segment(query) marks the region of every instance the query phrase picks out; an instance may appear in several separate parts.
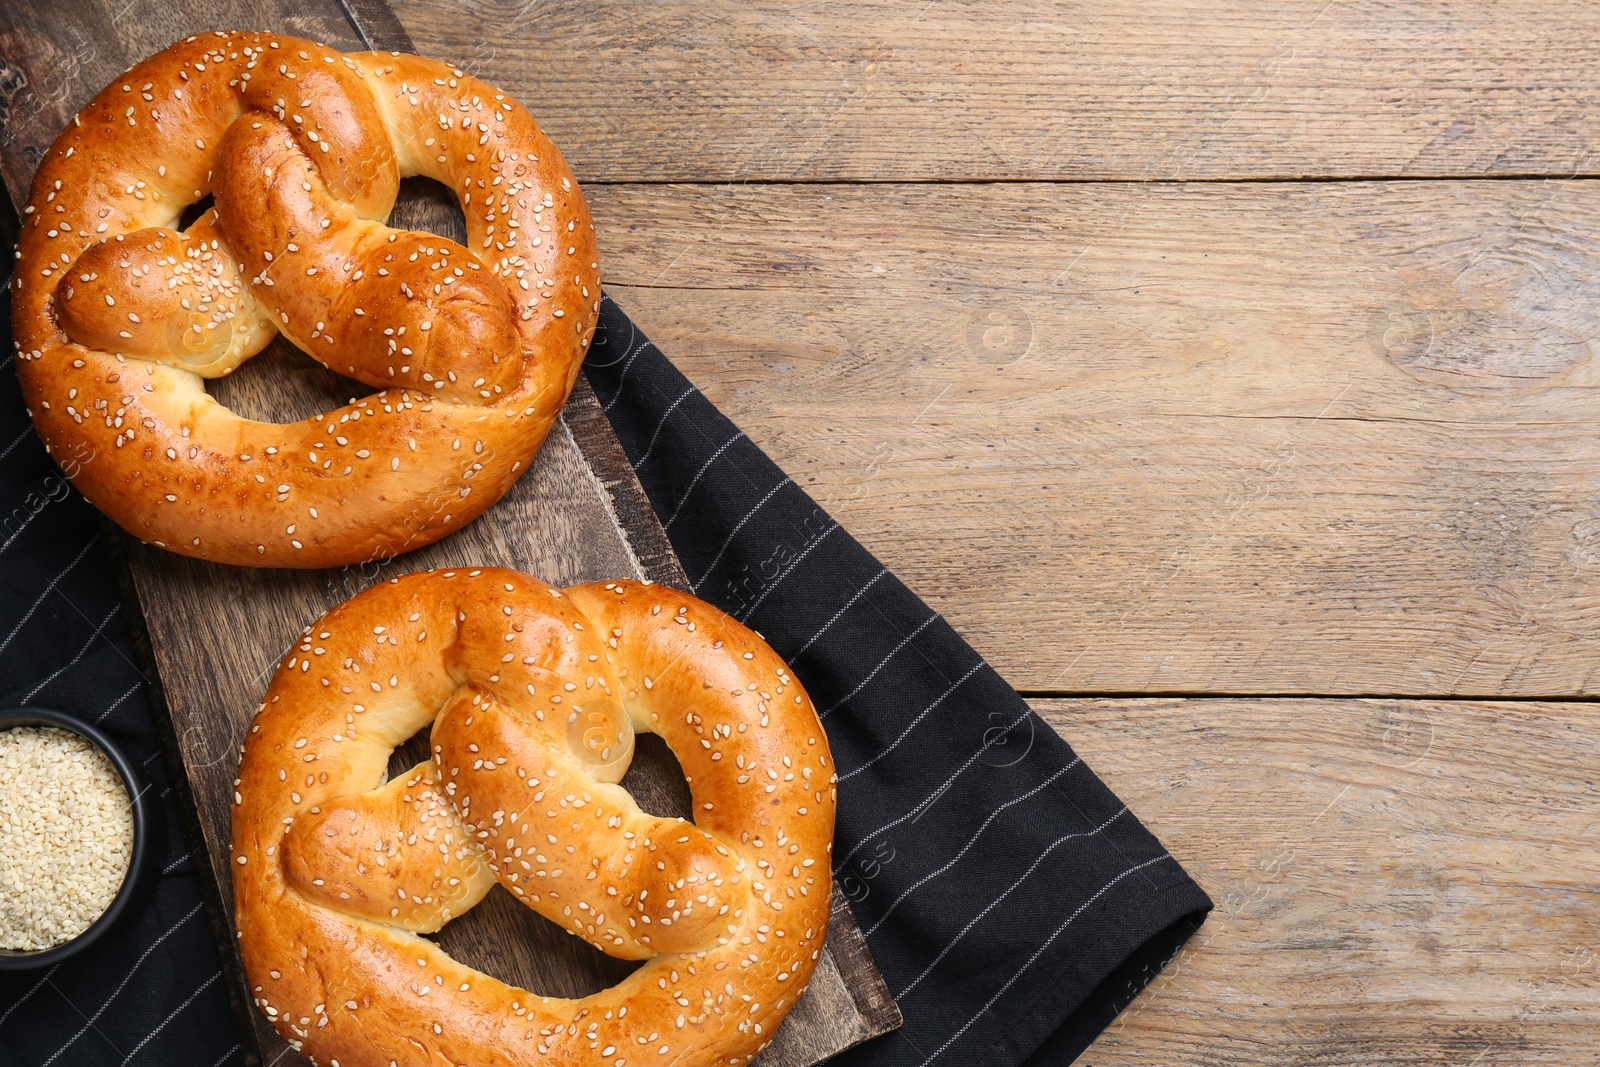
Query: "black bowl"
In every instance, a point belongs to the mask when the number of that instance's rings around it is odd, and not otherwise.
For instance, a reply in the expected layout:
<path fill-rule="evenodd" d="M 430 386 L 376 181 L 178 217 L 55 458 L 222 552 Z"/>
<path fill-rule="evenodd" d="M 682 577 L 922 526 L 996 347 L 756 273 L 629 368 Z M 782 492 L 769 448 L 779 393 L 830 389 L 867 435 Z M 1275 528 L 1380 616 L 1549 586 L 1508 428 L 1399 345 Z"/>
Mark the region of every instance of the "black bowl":
<path fill-rule="evenodd" d="M 134 840 L 129 866 L 122 885 L 106 911 L 82 933 L 67 942 L 39 951 L 19 951 L 0 948 L 0 972 L 29 970 L 56 965 L 87 950 L 127 924 L 145 906 L 160 878 L 165 839 L 165 828 L 162 812 L 140 779 L 136 769 L 113 741 L 97 728 L 77 718 L 51 710 L 36 708 L 0 709 L 0 730 L 28 726 L 54 726 L 76 733 L 103 751 L 119 774 L 131 800 Z"/>

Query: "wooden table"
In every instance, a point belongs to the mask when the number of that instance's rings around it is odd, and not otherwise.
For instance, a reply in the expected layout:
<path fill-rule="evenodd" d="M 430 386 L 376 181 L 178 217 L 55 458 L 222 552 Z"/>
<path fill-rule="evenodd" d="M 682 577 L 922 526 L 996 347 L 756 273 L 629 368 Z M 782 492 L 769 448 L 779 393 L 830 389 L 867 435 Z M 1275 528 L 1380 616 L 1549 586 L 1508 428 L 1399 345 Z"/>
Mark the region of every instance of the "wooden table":
<path fill-rule="evenodd" d="M 1579 1064 L 1600 1061 L 1600 474 L 1600 187 L 1600 3 L 1173 0 L 1165 3 L 925 0 L 810 3 L 399 0 L 396 7 L 419 46 L 512 89 L 538 114 L 584 181 L 599 225 L 608 289 L 714 401 L 963 633 L 1072 742 L 1215 896 L 1219 907 L 1198 936 L 1082 1060 L 1093 1065 Z"/>

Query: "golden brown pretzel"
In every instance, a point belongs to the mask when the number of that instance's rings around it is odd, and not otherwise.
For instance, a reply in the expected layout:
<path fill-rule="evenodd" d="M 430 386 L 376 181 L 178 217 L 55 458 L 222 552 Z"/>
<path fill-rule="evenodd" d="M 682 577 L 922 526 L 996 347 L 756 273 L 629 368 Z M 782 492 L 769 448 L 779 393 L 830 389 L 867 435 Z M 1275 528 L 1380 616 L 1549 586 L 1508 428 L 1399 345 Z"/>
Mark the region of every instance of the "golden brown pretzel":
<path fill-rule="evenodd" d="M 26 212 L 13 281 L 18 370 L 33 421 L 53 454 L 78 457 L 73 481 L 88 498 L 134 535 L 184 554 L 241 565 L 315 567 L 370 559 L 429 543 L 466 524 L 499 498 L 530 462 L 568 395 L 598 315 L 600 283 L 591 216 L 566 164 L 523 107 L 492 87 L 436 61 L 393 53 L 341 53 L 295 37 L 220 32 L 188 39 L 146 60 L 112 83 L 75 117 L 40 164 Z M 280 333 L 333 370 L 384 389 L 345 407 L 288 426 L 245 420 L 208 397 L 201 379 L 229 373 Z M 438 236 L 384 227 L 402 175 L 435 177 L 456 193 L 464 211 L 470 249 Z M 182 210 L 212 191 L 216 205 L 184 232 L 174 230 Z"/>
<path fill-rule="evenodd" d="M 761 1051 L 810 979 L 829 921 L 835 779 L 827 742 L 809 697 L 759 636 L 708 604 L 671 589 L 628 580 L 557 589 L 512 570 L 420 572 L 370 588 L 309 627 L 281 665 L 245 739 L 232 827 L 233 889 L 242 955 L 256 1003 L 299 1050 L 343 1067 L 457 1064 L 668 1065 L 741 1064 Z M 463 966 L 422 936 L 476 903 L 497 879 L 529 906 L 611 955 L 648 961 L 621 983 L 580 1001 L 540 997 Z M 695 823 L 649 816 L 617 785 L 631 758 L 633 728 L 659 733 L 677 755 L 691 787 Z M 391 749 L 431 722 L 432 759 L 384 784 Z"/>

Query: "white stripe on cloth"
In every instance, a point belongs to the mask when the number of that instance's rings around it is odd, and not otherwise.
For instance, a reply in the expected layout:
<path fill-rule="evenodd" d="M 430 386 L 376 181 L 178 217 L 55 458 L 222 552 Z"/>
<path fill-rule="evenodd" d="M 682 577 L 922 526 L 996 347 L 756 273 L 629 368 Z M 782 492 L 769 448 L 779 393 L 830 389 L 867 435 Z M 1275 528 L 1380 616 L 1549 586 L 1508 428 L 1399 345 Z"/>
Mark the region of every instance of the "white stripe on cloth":
<path fill-rule="evenodd" d="M 192 852 L 186 852 L 162 869 L 163 875 L 171 873 L 186 862 L 190 860 L 193 854 Z"/>
<path fill-rule="evenodd" d="M 57 964 L 49 969 L 32 988 L 9 1007 L 4 1013 L 0 1013 L 0 1026 L 2 1026 L 12 1013 L 48 982 L 52 975 L 60 968 L 61 964 Z"/>
<path fill-rule="evenodd" d="M 32 617 L 49 593 L 54 590 L 59 581 L 82 560 L 92 546 L 99 540 L 100 535 L 98 532 L 87 541 L 76 556 L 51 580 L 43 591 L 13 628 L 4 640 L 0 642 L 0 653 L 3 653 L 20 631 Z"/>
<path fill-rule="evenodd" d="M 176 1008 L 156 1027 L 141 1040 L 130 1053 L 126 1055 L 122 1061 L 124 1067 L 174 1018 L 187 1007 L 207 988 L 221 977 L 220 969 L 193 991 L 186 1000 Z"/>
<path fill-rule="evenodd" d="M 778 587 L 812 551 L 833 533 L 841 528 L 836 520 L 795 557 L 750 606 L 745 612 L 741 621 L 748 621 L 772 591 Z"/>
<path fill-rule="evenodd" d="M 108 705 L 101 715 L 96 718 L 95 723 L 97 725 L 103 721 L 114 710 L 119 706 L 140 687 L 140 683 L 136 682 L 130 688 Z"/>
<path fill-rule="evenodd" d="M 888 918 L 903 901 L 919 888 L 946 873 L 958 863 L 999 815 L 1006 810 L 1033 797 L 1048 787 L 1067 772 L 1081 765 L 1081 758 L 1076 757 L 1068 763 L 1063 765 L 1037 786 L 1025 793 L 1003 804 L 992 812 L 972 835 L 955 856 L 943 866 L 930 872 L 907 888 L 883 912 L 872 926 L 863 932 L 869 938 Z"/>
<path fill-rule="evenodd" d="M 202 904 L 197 903 L 191 910 L 179 919 L 162 934 L 147 946 L 110 995 L 77 1032 L 39 1066 L 48 1067 L 85 1033 L 89 1030 L 127 985 L 134 973 L 163 941 L 192 917 L 200 911 Z"/>
<path fill-rule="evenodd" d="M 896 739 L 858 767 L 846 773 L 839 775 L 839 780 L 843 781 L 865 770 L 897 747 L 927 715 L 951 695 L 963 684 L 987 664 L 981 659 L 939 696 L 919 712 Z"/>
<path fill-rule="evenodd" d="M 932 793 L 904 814 L 864 836 L 853 849 L 835 864 L 835 870 L 842 868 L 870 840 L 904 822 L 921 818 L 966 770 L 971 768 L 977 761 L 994 743 L 986 734 L 985 743 L 976 751 Z M 1033 713 L 1031 709 L 1025 708 L 1023 712 L 997 736 L 1003 736 Z"/>
<path fill-rule="evenodd" d="M 668 530 L 677 519 L 689 497 L 701 479 L 714 462 L 724 454 L 728 448 L 745 436 L 743 431 L 738 431 L 726 442 L 718 448 L 701 466 L 684 491 L 672 514 L 663 525 L 663 531 Z"/>
<path fill-rule="evenodd" d="M 31 425 L 26 428 L 2 450 L 0 450 L 0 460 L 4 460 L 15 448 L 19 444 L 29 435 L 32 430 Z"/>
<path fill-rule="evenodd" d="M 695 388 L 691 385 L 687 390 L 670 404 L 661 416 L 646 448 L 637 462 L 632 464 L 635 471 L 639 470 L 648 459 L 666 423 L 677 408 L 681 403 L 696 392 Z"/>
<path fill-rule="evenodd" d="M 1035 952 L 1023 966 L 997 991 L 977 1014 L 965 1024 L 931 1055 L 926 1058 L 919 1067 L 925 1067 L 957 1040 L 993 1005 L 1076 919 L 1079 915 L 1119 882 L 1133 873 L 1170 857 L 1166 852 L 1124 871 L 1103 886 L 1068 917 Z"/>
<path fill-rule="evenodd" d="M 1070 841 L 1095 836 L 1127 813 L 1128 809 L 1124 805 L 1115 813 L 1093 829 L 1064 835 L 1042 849 L 1029 866 L 1009 887 L 971 918 L 958 934 L 948 942 L 935 958 L 916 979 L 895 995 L 897 999 L 907 996 L 932 971 L 970 930 L 1021 885 L 1036 870 L 1055 848 Z M 1127 874 L 1138 867 L 1123 871 L 1118 880 Z"/>
<path fill-rule="evenodd" d="M 74 657 L 66 664 L 54 671 L 43 680 L 22 699 L 23 704 L 30 701 L 56 678 L 70 668 L 78 663 L 101 634 L 109 623 L 118 613 L 118 609 L 114 607 L 94 629 L 89 638 Z"/>
<path fill-rule="evenodd" d="M 12 531 L 10 535 L 0 546 L 0 554 L 4 553 L 26 530 L 35 518 L 44 511 L 44 504 L 36 510 L 31 511 L 23 521 Z"/>
<path fill-rule="evenodd" d="M 940 617 L 936 611 L 926 619 L 907 635 L 888 653 L 878 663 L 851 692 L 819 713 L 819 717 L 825 717 L 857 695 L 871 682 L 882 669 L 920 633 Z"/>
<path fill-rule="evenodd" d="M 712 562 L 699 579 L 691 584 L 691 592 L 697 593 L 700 585 L 710 576 L 742 528 L 779 490 L 792 483 L 792 479 L 786 476 L 764 495 L 733 527 Z"/>
<path fill-rule="evenodd" d="M 625 362 L 623 368 L 619 373 L 616 385 L 616 391 L 611 400 L 602 407 L 603 411 L 608 412 L 613 405 L 619 400 L 622 394 L 622 384 L 634 361 L 649 345 L 648 339 L 639 338 L 637 327 L 630 322 L 631 336 L 627 347 L 628 351 L 623 358 Z M 635 338 L 639 339 L 636 346 Z"/>
<path fill-rule="evenodd" d="M 883 567 L 877 574 L 851 596 L 847 603 L 837 610 L 831 618 L 790 658 L 797 659 L 805 652 L 851 608 L 855 605 L 867 591 L 888 573 L 888 567 Z"/>

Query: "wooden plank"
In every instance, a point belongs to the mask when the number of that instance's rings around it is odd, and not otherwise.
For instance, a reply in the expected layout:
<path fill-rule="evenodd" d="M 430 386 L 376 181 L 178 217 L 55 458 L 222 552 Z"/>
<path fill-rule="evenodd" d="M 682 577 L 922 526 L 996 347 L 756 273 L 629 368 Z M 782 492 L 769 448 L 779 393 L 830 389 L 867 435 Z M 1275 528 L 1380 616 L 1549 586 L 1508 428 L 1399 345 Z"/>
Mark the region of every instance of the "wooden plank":
<path fill-rule="evenodd" d="M 644 5 L 628 0 L 397 0 L 397 11 L 425 50 L 451 59 L 529 100 L 585 181 L 766 181 L 1283 178 L 1594 173 L 1600 121 L 1590 44 L 1600 32 L 1600 8 L 1592 4 L 1511 4 L 1486 0 L 1417 4 L 1315 0 L 1185 0 L 1142 6 L 1114 0 L 1009 0 L 1003 7 L 957 0 L 869 0 L 852 4 L 665 0 Z"/>
<path fill-rule="evenodd" d="M 709 396 L 1023 691 L 1277 693 L 1554 696 L 1600 692 L 1600 437 L 1594 433 L 1600 266 L 1600 187 L 1591 181 L 1331 184 L 603 187 L 592 198 L 613 294 Z"/>
<path fill-rule="evenodd" d="M 1079 1061 L 1087 1067 L 1180 1064 L 1232 1067 L 1304 1065 L 1566 1065 L 1600 1062 L 1600 954 L 1595 925 L 1600 859 L 1594 848 L 1600 756 L 1592 742 L 1596 708 L 1590 703 L 1466 703 L 1386 700 L 1150 699 L 1038 701 L 1035 705 L 1215 898 L 1218 906 L 1196 936 Z"/>
<path fill-rule="evenodd" d="M 211 860 L 206 896 L 226 912 L 231 898 L 226 843 L 238 743 L 271 672 L 302 628 L 328 608 L 388 575 L 437 566 L 510 566 L 560 584 L 632 575 L 686 587 L 682 570 L 587 383 L 580 385 L 531 469 L 493 510 L 455 536 L 407 556 L 319 572 L 232 569 L 180 557 L 120 538 L 131 577 L 133 626 L 155 662 L 196 820 Z M 335 4 L 240 3 L 223 10 L 164 6 L 147 20 L 133 5 L 81 3 L 73 21 L 22 11 L 0 12 L 0 90 L 9 92 L 0 167 L 15 205 L 24 202 L 33 166 L 74 110 L 127 65 L 190 32 L 217 25 L 290 29 L 342 48 L 410 46 L 379 0 L 360 0 L 351 11 L 369 21 L 354 27 Z M 440 941 L 457 959 L 545 995 L 581 996 L 613 984 L 634 966 L 609 959 L 498 892 L 441 932 Z M 827 949 L 811 984 L 761 1061 L 769 1067 L 802 1067 L 899 1025 L 899 1016 L 840 896 Z M 334 407 L 370 390 L 314 365 L 281 339 L 236 374 L 207 385 L 215 397 L 242 414 L 267 421 L 289 421 Z M 680 771 L 664 746 L 645 745 L 630 770 L 628 786 L 664 812 L 687 815 Z M 458 214 L 424 189 L 409 189 L 395 212 L 396 223 L 464 237 Z M 246 1011 L 258 1045 L 246 1058 L 273 1064 L 298 1062 L 258 1012 Z M 232 922 L 222 920 L 223 955 L 240 990 L 244 981 L 233 949 Z"/>

